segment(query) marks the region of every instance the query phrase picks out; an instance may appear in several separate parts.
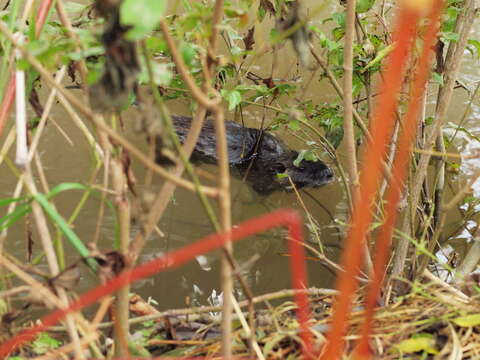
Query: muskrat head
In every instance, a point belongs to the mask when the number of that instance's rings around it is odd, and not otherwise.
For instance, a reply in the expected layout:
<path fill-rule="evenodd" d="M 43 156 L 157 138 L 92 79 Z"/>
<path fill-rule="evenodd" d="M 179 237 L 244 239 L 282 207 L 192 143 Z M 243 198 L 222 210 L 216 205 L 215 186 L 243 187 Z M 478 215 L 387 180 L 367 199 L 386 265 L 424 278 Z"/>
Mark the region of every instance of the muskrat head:
<path fill-rule="evenodd" d="M 284 173 L 290 177 L 297 189 L 305 187 L 318 187 L 326 184 L 330 182 L 334 179 L 333 171 L 323 162 L 319 160 L 317 161 L 302 160 L 296 167 L 294 162 L 298 155 L 298 153 L 294 152 L 288 161 L 278 162 L 276 168 L 278 174 Z M 283 177 L 280 175 L 277 176 L 278 180 L 285 188 L 289 188 L 291 185 L 287 177 Z"/>

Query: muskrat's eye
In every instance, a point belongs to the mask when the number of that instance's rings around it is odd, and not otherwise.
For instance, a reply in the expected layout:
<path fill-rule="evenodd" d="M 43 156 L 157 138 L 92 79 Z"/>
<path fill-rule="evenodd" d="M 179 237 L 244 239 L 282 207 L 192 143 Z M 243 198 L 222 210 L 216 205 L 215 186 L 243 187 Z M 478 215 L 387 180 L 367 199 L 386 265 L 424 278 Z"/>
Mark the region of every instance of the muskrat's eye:
<path fill-rule="evenodd" d="M 283 164 L 279 163 L 277 164 L 275 164 L 275 169 L 277 173 L 284 173 L 286 171 L 286 167 Z"/>

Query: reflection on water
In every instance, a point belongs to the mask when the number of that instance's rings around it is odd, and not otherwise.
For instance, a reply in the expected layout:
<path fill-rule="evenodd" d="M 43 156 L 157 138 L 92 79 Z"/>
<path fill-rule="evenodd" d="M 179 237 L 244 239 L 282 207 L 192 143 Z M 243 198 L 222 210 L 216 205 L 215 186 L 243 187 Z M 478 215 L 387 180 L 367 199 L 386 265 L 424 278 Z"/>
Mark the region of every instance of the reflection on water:
<path fill-rule="evenodd" d="M 220 293 L 220 270 L 219 253 L 215 252 L 200 259 L 196 259 L 181 267 L 158 275 L 146 281 L 149 285 L 136 289 L 140 294 L 154 296 L 162 308 L 177 307 L 189 303 L 210 304 L 212 294 Z M 285 230 L 277 229 L 240 241 L 234 246 L 235 257 L 240 266 L 247 264 L 242 270 L 242 276 L 255 295 L 290 287 L 289 266 L 289 258 L 286 254 Z M 182 190 L 177 190 L 175 197 L 159 224 L 160 229 L 165 233 L 164 237 L 155 236 L 148 242 L 140 261 L 144 261 L 158 254 L 186 245 L 201 237 L 212 233 L 213 229 L 199 201 L 194 195 Z M 260 198 L 244 185 L 233 207 L 233 222 L 237 223 L 279 207 L 298 207 L 294 194 L 284 193 L 276 193 L 268 198 Z M 315 214 L 319 215 L 317 220 L 322 228 L 322 241 L 333 242 L 338 241 L 334 229 L 327 228 L 331 220 L 326 212 L 311 200 L 305 198 L 306 205 Z M 310 261 L 309 265 L 311 284 L 320 287 L 331 287 L 333 278 L 331 272 L 316 262 Z M 313 192 L 317 199 L 327 198 L 331 201 L 335 199 L 340 200 L 341 193 L 335 191 L 335 185 L 330 189 L 326 187 Z M 233 194 L 241 186 L 240 182 L 233 179 Z M 333 212 L 335 203 L 327 201 L 324 205 Z M 241 287 L 237 285 L 238 295 L 241 295 Z M 156 290 L 152 295 L 152 287 Z"/>

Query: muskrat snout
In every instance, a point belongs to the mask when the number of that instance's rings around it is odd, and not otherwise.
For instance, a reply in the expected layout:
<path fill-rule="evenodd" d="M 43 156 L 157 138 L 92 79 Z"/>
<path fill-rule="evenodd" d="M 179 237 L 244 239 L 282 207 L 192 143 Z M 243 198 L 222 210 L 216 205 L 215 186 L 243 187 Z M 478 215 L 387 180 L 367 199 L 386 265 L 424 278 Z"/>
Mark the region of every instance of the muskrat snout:
<path fill-rule="evenodd" d="M 327 167 L 323 170 L 323 176 L 322 176 L 325 180 L 324 184 L 328 183 L 334 180 L 334 174 L 331 168 Z"/>
<path fill-rule="evenodd" d="M 319 187 L 326 184 L 331 182 L 334 178 L 334 173 L 325 163 L 320 160 L 314 161 L 303 160 L 298 167 L 293 165 L 289 166 L 287 171 L 290 177 L 297 188 L 310 187 Z"/>

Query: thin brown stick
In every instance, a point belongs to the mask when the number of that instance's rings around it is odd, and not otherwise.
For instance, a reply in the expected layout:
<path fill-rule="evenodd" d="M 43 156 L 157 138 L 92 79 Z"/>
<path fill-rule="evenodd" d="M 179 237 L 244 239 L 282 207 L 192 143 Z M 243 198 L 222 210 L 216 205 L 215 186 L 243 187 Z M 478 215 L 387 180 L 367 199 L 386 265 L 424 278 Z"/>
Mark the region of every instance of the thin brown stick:
<path fill-rule="evenodd" d="M 218 107 L 215 113 L 215 122 L 216 144 L 218 157 L 219 175 L 219 194 L 220 220 L 221 230 L 225 232 L 230 230 L 231 226 L 230 180 L 229 171 L 227 147 L 226 134 L 223 109 Z M 224 299 L 222 311 L 222 354 L 226 359 L 230 359 L 232 352 L 232 343 L 231 339 L 232 329 L 231 315 L 233 310 L 233 305 L 230 297 L 233 292 L 233 284 L 232 269 L 226 257 L 222 257 L 222 272 L 221 277 L 222 281 L 222 290 L 224 295 Z M 233 249 L 230 239 L 227 239 L 225 249 L 231 257 Z"/>
<path fill-rule="evenodd" d="M 231 230 L 231 210 L 230 187 L 230 178 L 224 112 L 223 108 L 218 104 L 213 109 L 215 116 L 216 147 L 218 156 L 217 162 L 219 167 L 219 194 L 218 199 L 220 211 L 220 224 L 222 232 Z M 233 294 L 233 270 L 228 260 L 228 257 L 232 258 L 233 247 L 229 238 L 225 245 L 225 249 L 227 256 L 222 256 L 221 267 L 221 279 L 223 295 L 224 300 L 222 310 L 222 355 L 227 360 L 231 359 L 232 355 L 232 322 L 231 320 L 233 308 L 232 298 Z M 209 53 L 213 60 L 216 55 L 216 47 L 219 28 L 223 14 L 223 0 L 216 0 L 212 20 L 212 34 L 210 38 Z M 208 63 L 209 72 L 211 72 L 213 67 L 213 62 Z"/>
<path fill-rule="evenodd" d="M 344 60 L 343 67 L 344 71 L 343 82 L 344 123 L 344 138 L 346 150 L 347 165 L 347 169 L 349 176 L 351 192 L 355 197 L 356 190 L 355 190 L 358 184 L 358 172 L 356 154 L 355 136 L 353 122 L 353 108 L 352 104 L 353 100 L 352 91 L 353 69 L 353 48 L 355 24 L 355 13 L 356 0 L 347 0 L 346 17 L 346 25 L 344 45 Z"/>
<path fill-rule="evenodd" d="M 168 26 L 165 21 L 161 21 L 160 25 L 166 42 L 171 52 L 172 57 L 182 78 L 189 89 L 193 97 L 199 104 L 208 109 L 214 109 L 219 105 L 221 101 L 221 97 L 216 97 L 212 99 L 208 98 L 196 84 L 188 71 L 186 66 L 170 34 Z"/>
<path fill-rule="evenodd" d="M 125 256 L 129 255 L 131 212 L 131 207 L 128 195 L 128 185 L 121 158 L 122 149 L 115 149 L 104 132 L 99 131 L 99 135 L 100 143 L 105 154 L 110 154 L 109 168 L 113 190 L 115 194 L 114 199 L 119 227 L 120 252 Z M 129 332 L 129 296 L 130 286 L 126 285 L 116 292 L 115 310 L 117 325 L 115 328 L 114 343 L 115 357 L 124 357 L 128 355 L 128 348 L 124 346 Z M 133 264 L 127 261 L 127 268 L 130 268 Z M 100 122 L 104 119 L 99 118 Z"/>
<path fill-rule="evenodd" d="M 72 25 L 67 13 L 64 7 L 63 0 L 57 0 L 55 4 L 56 10 L 63 26 L 64 26 L 67 31 L 67 36 L 71 38 L 74 42 L 76 51 L 80 52 L 82 49 L 82 45 L 80 40 Z M 88 70 L 84 60 L 82 59 L 75 63 L 80 73 L 82 80 L 82 84 L 87 84 L 87 76 Z"/>

